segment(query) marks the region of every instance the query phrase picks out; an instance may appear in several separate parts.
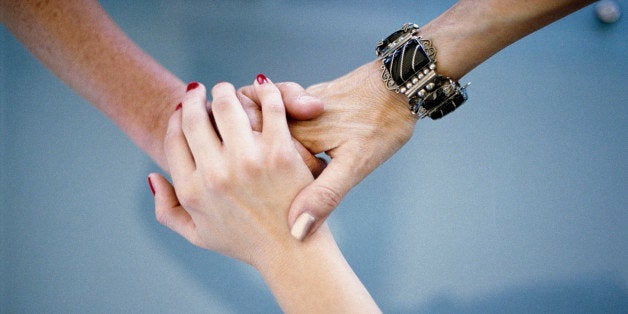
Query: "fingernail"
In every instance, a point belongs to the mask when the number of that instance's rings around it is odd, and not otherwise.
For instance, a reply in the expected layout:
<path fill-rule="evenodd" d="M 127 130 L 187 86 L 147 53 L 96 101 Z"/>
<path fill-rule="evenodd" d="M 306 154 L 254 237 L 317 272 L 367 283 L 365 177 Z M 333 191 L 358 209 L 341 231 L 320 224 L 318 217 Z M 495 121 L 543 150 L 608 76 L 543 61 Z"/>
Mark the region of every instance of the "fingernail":
<path fill-rule="evenodd" d="M 310 230 L 315 221 L 315 217 L 308 213 L 302 213 L 297 219 L 294 224 L 291 230 L 291 235 L 295 238 L 299 240 L 303 240 Z"/>
<path fill-rule="evenodd" d="M 176 111 L 180 110 L 182 107 L 182 103 L 180 103 L 176 106 L 175 111 Z"/>
<path fill-rule="evenodd" d="M 198 87 L 199 85 L 199 83 L 197 82 L 192 82 L 187 85 L 187 87 L 186 92 L 190 92 L 189 91 L 194 89 Z"/>
<path fill-rule="evenodd" d="M 153 195 L 155 196 L 155 192 L 156 193 L 150 177 L 149 175 L 147 178 L 150 189 Z"/>
<path fill-rule="evenodd" d="M 263 74 L 262 75 L 261 73 L 257 75 L 256 79 L 258 83 L 258 84 L 263 85 L 264 83 L 268 83 L 268 81 L 267 77 Z"/>

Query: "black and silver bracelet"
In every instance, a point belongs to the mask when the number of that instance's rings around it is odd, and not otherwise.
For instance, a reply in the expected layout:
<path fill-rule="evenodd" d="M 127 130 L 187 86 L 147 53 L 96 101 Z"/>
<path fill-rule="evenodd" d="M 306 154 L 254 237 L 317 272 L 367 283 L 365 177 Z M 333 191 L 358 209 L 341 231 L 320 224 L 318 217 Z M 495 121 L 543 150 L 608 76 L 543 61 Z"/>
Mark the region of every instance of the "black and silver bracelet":
<path fill-rule="evenodd" d="M 467 100 L 466 88 L 469 84 L 462 86 L 452 79 L 436 73 L 436 50 L 429 40 L 422 38 L 419 34 L 419 26 L 412 23 L 405 23 L 401 30 L 397 31 L 378 43 L 376 49 L 376 54 L 382 61 L 382 77 L 388 89 L 408 96 L 410 111 L 420 119 L 428 116 L 433 119 L 438 119 L 453 111 Z"/>

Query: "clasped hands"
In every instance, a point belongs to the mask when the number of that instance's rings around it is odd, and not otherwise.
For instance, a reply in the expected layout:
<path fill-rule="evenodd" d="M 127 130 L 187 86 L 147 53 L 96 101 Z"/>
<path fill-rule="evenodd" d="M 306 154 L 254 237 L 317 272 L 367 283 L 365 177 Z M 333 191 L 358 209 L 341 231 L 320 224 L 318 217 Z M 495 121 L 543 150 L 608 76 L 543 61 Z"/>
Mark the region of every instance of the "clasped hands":
<path fill-rule="evenodd" d="M 256 251 L 268 246 L 268 240 L 284 241 L 288 232 L 300 240 L 317 230 L 350 189 L 395 152 L 410 138 L 416 120 L 409 112 L 402 98 L 384 88 L 381 82 L 376 64 L 370 63 L 336 80 L 312 86 L 306 90 L 294 83 L 274 84 L 263 75 L 258 75 L 254 83 L 237 91 L 229 83 L 219 83 L 211 89 L 212 102 L 208 111 L 205 86 L 197 83 L 190 84 L 184 99 L 170 119 L 165 140 L 165 150 L 174 187 L 161 175 L 151 174 L 149 179 L 155 192 L 155 208 L 158 221 L 175 231 L 194 244 L 252 264 Z M 312 155 L 323 152 L 332 158 L 327 167 Z"/>

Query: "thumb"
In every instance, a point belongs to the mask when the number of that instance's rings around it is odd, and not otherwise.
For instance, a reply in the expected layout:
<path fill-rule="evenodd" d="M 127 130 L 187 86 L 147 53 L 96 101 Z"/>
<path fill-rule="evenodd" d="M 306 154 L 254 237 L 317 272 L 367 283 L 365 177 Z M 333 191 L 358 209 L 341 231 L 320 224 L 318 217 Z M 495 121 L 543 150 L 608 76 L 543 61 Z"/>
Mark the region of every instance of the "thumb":
<path fill-rule="evenodd" d="M 299 154 L 304 162 L 311 172 L 315 179 L 320 175 L 327 165 L 326 161 L 313 155 L 312 153 L 299 142 L 293 138 L 293 142 L 296 149 Z"/>
<path fill-rule="evenodd" d="M 281 93 L 288 116 L 297 120 L 308 120 L 316 118 L 322 114 L 324 110 L 324 105 L 322 101 L 308 93 L 301 85 L 293 82 L 283 82 L 276 84 Z"/>
<path fill-rule="evenodd" d="M 154 195 L 155 205 L 155 213 L 157 221 L 161 224 L 169 228 L 186 239 L 193 244 L 199 246 L 200 242 L 196 232 L 196 225 L 187 211 L 181 206 L 177 197 L 173 186 L 162 176 L 156 173 L 152 173 L 148 175 L 148 183 Z"/>
<path fill-rule="evenodd" d="M 317 230 L 329 215 L 339 204 L 342 199 L 350 189 L 358 183 L 363 177 L 361 174 L 354 172 L 356 168 L 354 162 L 340 158 L 332 160 L 323 171 L 316 180 L 300 191 L 290 207 L 288 218 L 292 236 L 297 239 L 302 240 L 310 234 Z"/>

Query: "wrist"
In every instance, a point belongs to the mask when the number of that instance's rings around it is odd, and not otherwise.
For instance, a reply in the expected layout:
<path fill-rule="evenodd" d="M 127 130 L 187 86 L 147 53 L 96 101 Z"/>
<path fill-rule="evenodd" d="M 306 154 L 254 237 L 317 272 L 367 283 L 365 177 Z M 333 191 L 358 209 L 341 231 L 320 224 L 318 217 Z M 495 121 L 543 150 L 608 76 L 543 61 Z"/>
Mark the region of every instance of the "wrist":
<path fill-rule="evenodd" d="M 269 241 L 264 241 L 263 247 L 259 247 L 258 256 L 251 261 L 251 265 L 265 278 L 271 279 L 277 276 L 283 276 L 287 269 L 293 270 L 298 273 L 298 269 L 302 266 L 304 261 L 310 259 L 310 256 L 317 255 L 317 251 L 323 245 L 329 245 L 329 243 L 335 243 L 331 234 L 325 235 L 330 231 L 326 228 L 322 228 L 313 234 L 305 241 L 301 241 L 294 238 L 288 234 L 284 234 Z"/>
<path fill-rule="evenodd" d="M 408 107 L 408 98 L 404 95 L 396 92 L 387 88 L 382 76 L 382 60 L 376 59 L 363 66 L 365 77 L 365 85 L 364 85 L 371 94 L 373 103 L 386 104 L 394 114 L 396 116 L 405 122 L 414 124 L 417 120 L 415 116 L 410 113 Z"/>
<path fill-rule="evenodd" d="M 378 42 L 376 46 L 376 54 L 382 62 L 382 78 L 387 89 L 406 96 L 408 100 L 408 108 L 412 114 L 421 119 L 425 117 L 429 117 L 434 120 L 439 119 L 455 110 L 467 100 L 466 86 L 460 86 L 457 80 L 439 73 L 436 60 L 437 52 L 430 39 L 422 34 L 419 26 L 412 23 L 405 23 L 400 29 Z"/>
<path fill-rule="evenodd" d="M 327 235 L 322 234 L 329 231 L 322 227 L 302 242 L 288 235 L 281 241 L 266 244 L 264 248 L 260 248 L 260 255 L 251 264 L 262 276 L 284 312 L 294 312 L 295 306 L 305 306 L 307 298 L 318 297 L 315 292 L 318 288 L 315 278 L 320 271 L 321 266 L 327 263 L 321 261 L 328 259 L 329 248 L 335 246 L 331 234 Z"/>
<path fill-rule="evenodd" d="M 316 312 L 345 312 L 366 313 L 379 312 L 378 307 L 342 255 L 326 224 L 323 224 L 319 229 L 304 241 L 299 241 L 288 235 L 289 240 L 280 245 L 273 248 L 274 252 L 265 255 L 254 266 L 261 274 L 284 312 L 289 313 Z"/>

